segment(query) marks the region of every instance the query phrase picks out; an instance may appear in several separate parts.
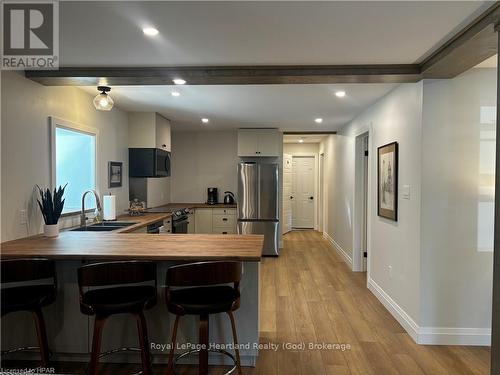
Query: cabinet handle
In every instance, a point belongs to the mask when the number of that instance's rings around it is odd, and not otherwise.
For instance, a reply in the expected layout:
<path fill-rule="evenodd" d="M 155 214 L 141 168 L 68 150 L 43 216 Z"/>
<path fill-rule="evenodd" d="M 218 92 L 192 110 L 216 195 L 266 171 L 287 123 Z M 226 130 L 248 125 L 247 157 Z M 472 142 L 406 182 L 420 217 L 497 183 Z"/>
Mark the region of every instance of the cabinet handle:
<path fill-rule="evenodd" d="M 221 219 L 224 221 L 228 221 L 228 219 L 226 218 Z"/>
<path fill-rule="evenodd" d="M 228 233 L 224 231 L 223 233 L 222 231 L 222 234 L 226 234 Z"/>

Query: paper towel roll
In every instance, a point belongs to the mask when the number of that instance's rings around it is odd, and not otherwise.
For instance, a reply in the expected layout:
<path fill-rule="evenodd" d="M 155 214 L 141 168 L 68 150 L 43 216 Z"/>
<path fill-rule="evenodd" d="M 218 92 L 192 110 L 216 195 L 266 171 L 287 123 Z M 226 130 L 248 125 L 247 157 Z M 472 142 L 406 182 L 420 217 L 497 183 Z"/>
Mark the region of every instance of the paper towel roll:
<path fill-rule="evenodd" d="M 106 220 L 116 220 L 116 196 L 112 195 L 105 195 L 103 198 L 103 219 Z"/>

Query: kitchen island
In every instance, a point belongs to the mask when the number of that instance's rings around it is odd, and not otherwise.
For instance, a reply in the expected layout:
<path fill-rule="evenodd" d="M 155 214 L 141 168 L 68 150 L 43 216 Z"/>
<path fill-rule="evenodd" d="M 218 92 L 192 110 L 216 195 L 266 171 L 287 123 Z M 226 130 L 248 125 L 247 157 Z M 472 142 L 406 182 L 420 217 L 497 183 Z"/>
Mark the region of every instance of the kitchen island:
<path fill-rule="evenodd" d="M 259 269 L 263 243 L 263 235 L 232 235 L 174 234 L 162 235 L 135 233 L 126 233 L 119 230 L 106 233 L 63 231 L 57 239 L 37 236 L 1 243 L 1 255 L 3 259 L 33 257 L 42 257 L 56 260 L 58 291 L 56 302 L 44 309 L 50 348 L 54 353 L 53 360 L 64 361 L 88 361 L 92 339 L 93 317 L 88 317 L 80 312 L 77 278 L 77 270 L 81 265 L 96 261 L 144 259 L 157 262 L 158 288 L 158 304 L 146 312 L 151 352 L 155 363 L 166 363 L 168 351 L 166 347 L 170 340 L 174 316 L 168 313 L 165 304 L 164 285 L 167 268 L 181 262 L 232 260 L 243 262 L 243 277 L 240 285 L 241 297 L 241 307 L 236 313 L 239 343 L 247 346 L 241 350 L 243 365 L 254 365 L 258 353 L 254 346 L 258 341 Z M 32 345 L 36 346 L 35 328 L 28 313 L 13 313 L 2 317 L 2 349 Z M 102 351 L 118 347 L 134 347 L 138 342 L 135 321 L 131 316 L 119 315 L 112 318 L 105 324 Z M 210 343 L 232 343 L 229 321 L 225 313 L 211 316 Z M 188 316 L 181 319 L 178 337 L 179 344 L 196 344 L 198 340 L 197 317 Z M 134 354 L 116 354 L 102 359 L 111 362 L 127 361 L 140 363 L 139 355 Z M 131 221 L 141 221 L 135 225 L 145 225 L 152 220 L 158 220 L 159 214 L 148 214 L 141 218 L 130 218 Z M 27 359 L 38 358 L 38 354 L 18 353 L 11 358 Z M 211 363 L 220 363 L 221 357 L 212 357 Z"/>

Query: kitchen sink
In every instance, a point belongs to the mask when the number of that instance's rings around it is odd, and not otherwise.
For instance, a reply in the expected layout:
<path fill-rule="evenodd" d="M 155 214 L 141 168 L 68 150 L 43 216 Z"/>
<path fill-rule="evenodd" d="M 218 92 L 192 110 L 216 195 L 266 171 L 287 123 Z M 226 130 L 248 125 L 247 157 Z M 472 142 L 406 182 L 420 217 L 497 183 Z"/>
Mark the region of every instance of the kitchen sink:
<path fill-rule="evenodd" d="M 105 222 L 88 225 L 84 227 L 80 227 L 70 230 L 73 231 L 82 231 L 103 232 L 112 231 L 116 230 L 136 224 L 135 222 L 120 222 L 114 221 L 116 222 Z"/>

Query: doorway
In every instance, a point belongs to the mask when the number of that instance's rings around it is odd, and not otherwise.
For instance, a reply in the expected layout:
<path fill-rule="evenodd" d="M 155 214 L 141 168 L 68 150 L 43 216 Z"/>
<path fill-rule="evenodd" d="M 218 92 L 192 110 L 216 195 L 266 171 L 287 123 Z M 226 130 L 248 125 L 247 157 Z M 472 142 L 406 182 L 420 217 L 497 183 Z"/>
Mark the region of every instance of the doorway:
<path fill-rule="evenodd" d="M 315 163 L 315 156 L 293 156 L 292 159 L 292 206 L 292 227 L 299 229 L 314 229 L 315 219 L 315 182 L 316 178 Z"/>
<path fill-rule="evenodd" d="M 318 192 L 318 229 L 321 233 L 325 233 L 325 217 L 324 219 L 325 211 L 324 207 L 325 203 L 324 190 L 325 192 L 324 183 L 325 185 L 324 178 L 324 153 L 319 154 L 319 177 L 318 181 L 319 185 Z"/>
<path fill-rule="evenodd" d="M 354 209 L 353 254 L 353 271 L 366 272 L 368 267 L 369 245 L 369 206 L 370 176 L 369 133 L 367 132 L 356 137 L 355 144 L 355 186 Z"/>
<path fill-rule="evenodd" d="M 283 228 L 282 233 L 284 234 L 290 232 L 292 229 L 292 166 L 293 160 L 292 155 L 288 154 L 283 154 Z"/>

